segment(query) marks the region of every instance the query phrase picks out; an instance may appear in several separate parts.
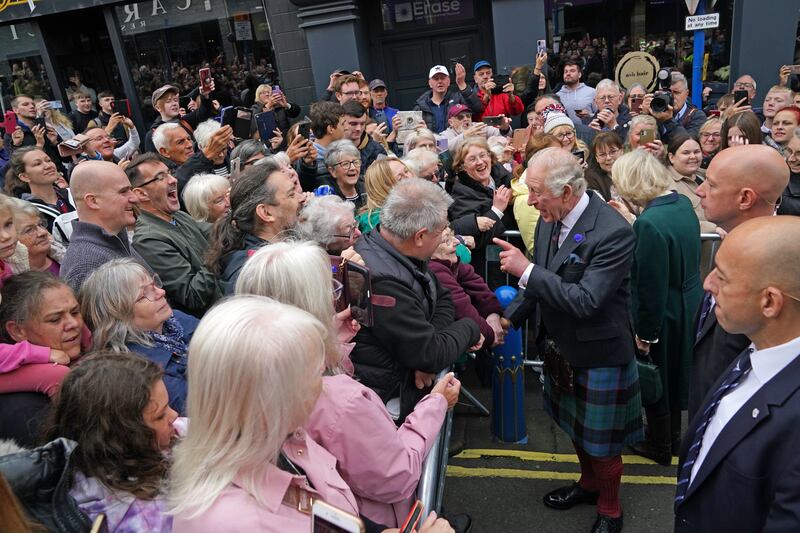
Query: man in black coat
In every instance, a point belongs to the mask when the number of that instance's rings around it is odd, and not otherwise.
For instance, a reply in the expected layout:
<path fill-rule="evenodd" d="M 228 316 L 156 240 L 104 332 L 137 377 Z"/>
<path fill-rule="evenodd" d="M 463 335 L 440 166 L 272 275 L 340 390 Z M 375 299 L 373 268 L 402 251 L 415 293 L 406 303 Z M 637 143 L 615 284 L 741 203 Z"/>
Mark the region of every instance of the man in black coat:
<path fill-rule="evenodd" d="M 480 348 L 484 340 L 475 322 L 469 319 L 455 320 L 451 295 L 428 269 L 427 262 L 441 242 L 441 234 L 447 227 L 447 208 L 452 200 L 438 185 L 416 178 L 406 178 L 393 187 L 381 210 L 381 224 L 358 241 L 354 247 L 372 273 L 373 327 L 362 327 L 355 338 L 355 347 L 351 354 L 356 376 L 363 384 L 373 389 L 388 405 L 390 412 L 397 409 L 395 399 L 399 397 L 399 414 L 401 421 L 424 394 L 421 390 L 432 384 L 435 374 L 449 367 L 464 352 Z"/>
<path fill-rule="evenodd" d="M 423 93 L 417 100 L 414 111 L 422 111 L 423 119 L 431 131 L 438 134 L 448 127 L 447 119 L 450 107 L 459 104 L 466 105 L 476 115 L 482 113 L 483 105 L 476 91 L 466 84 L 466 69 L 458 62 L 455 69 L 457 91 L 451 91 L 449 71 L 443 65 L 436 65 L 429 70 L 429 90 Z"/>
<path fill-rule="evenodd" d="M 720 326 L 730 334 L 744 335 L 753 341 L 723 372 L 706 396 L 698 414 L 690 424 L 681 448 L 674 509 L 676 533 L 748 532 L 759 531 L 800 531 L 800 432 L 796 431 L 800 423 L 800 300 L 800 220 L 793 216 L 757 217 L 739 224 L 724 240 L 716 256 L 716 267 L 706 279 L 704 285 L 716 301 L 714 312 Z"/>
<path fill-rule="evenodd" d="M 715 156 L 706 172 L 706 180 L 696 189 L 707 219 L 728 232 L 751 218 L 773 215 L 777 202 L 789 181 L 789 170 L 785 162 L 775 150 L 764 145 L 745 145 L 728 148 Z M 689 394 L 689 419 L 691 420 L 698 411 L 705 396 L 722 373 L 751 341 L 744 335 L 728 333 L 718 324 L 714 310 L 714 301 L 711 293 L 706 293 L 698 315 Z"/>
<path fill-rule="evenodd" d="M 544 408 L 571 439 L 581 464 L 580 481 L 545 494 L 543 501 L 549 507 L 563 511 L 581 503 L 597 504 L 597 517 L 591 531 L 595 533 L 615 533 L 622 530 L 623 520 L 619 492 L 623 467 L 621 455 L 623 447 L 639 441 L 643 437 L 638 376 L 634 354 L 635 345 L 630 320 L 630 272 L 635 244 L 632 227 L 596 193 L 587 190 L 582 168 L 571 153 L 560 148 L 548 148 L 535 153 L 528 165 L 525 181 L 530 190 L 529 203 L 541 212 L 535 231 L 534 260 L 530 262 L 519 249 L 498 238 L 493 241 L 504 250 L 500 253 L 501 270 L 519 278 L 520 295 L 505 312 L 516 326 L 532 313 L 541 340 L 540 349 L 545 361 Z"/>

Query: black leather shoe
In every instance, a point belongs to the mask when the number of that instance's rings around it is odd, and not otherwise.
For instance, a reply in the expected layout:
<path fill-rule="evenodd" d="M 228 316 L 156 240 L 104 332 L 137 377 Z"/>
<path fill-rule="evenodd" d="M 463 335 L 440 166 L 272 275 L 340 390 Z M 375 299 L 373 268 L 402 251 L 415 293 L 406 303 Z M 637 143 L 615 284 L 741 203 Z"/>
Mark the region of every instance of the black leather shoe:
<path fill-rule="evenodd" d="M 622 515 L 618 518 L 613 518 L 603 515 L 598 514 L 595 522 L 591 530 L 591 533 L 618 533 L 622 531 L 623 527 L 623 519 Z"/>
<path fill-rule="evenodd" d="M 598 493 L 585 490 L 576 482 L 569 486 L 559 488 L 547 494 L 543 497 L 543 503 L 549 507 L 560 510 L 567 510 L 578 504 L 597 504 Z"/>

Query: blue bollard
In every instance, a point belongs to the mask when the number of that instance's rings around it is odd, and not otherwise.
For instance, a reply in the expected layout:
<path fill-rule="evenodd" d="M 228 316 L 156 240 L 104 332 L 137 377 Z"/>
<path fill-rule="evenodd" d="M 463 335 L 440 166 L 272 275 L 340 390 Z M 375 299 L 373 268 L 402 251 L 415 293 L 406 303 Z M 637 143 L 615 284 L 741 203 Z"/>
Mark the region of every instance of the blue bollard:
<path fill-rule="evenodd" d="M 493 403 L 491 424 L 493 436 L 501 442 L 515 444 L 527 444 L 528 440 L 525 415 L 524 402 L 525 383 L 524 376 L 524 359 L 522 339 L 522 329 L 509 329 L 504 344 L 494 347 L 493 360 L 492 387 L 492 399 Z M 506 308 L 512 301 L 517 294 L 517 289 L 509 286 L 501 286 L 496 289 L 495 293 L 502 307 Z"/>

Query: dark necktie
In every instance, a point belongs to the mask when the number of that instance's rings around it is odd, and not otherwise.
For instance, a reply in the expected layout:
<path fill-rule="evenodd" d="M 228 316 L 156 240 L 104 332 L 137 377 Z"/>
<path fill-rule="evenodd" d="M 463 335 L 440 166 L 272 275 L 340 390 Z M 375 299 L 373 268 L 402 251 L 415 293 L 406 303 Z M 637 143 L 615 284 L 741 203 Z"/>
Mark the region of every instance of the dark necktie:
<path fill-rule="evenodd" d="M 675 501 L 676 505 L 684 500 L 690 484 L 692 469 L 699 455 L 704 435 L 721 401 L 726 395 L 737 387 L 752 368 L 750 357 L 753 349 L 749 348 L 738 358 L 736 365 L 730 371 L 719 387 L 712 396 L 708 405 L 703 412 L 703 421 L 696 429 L 691 445 L 688 450 L 685 460 L 680 469 L 678 479 Z"/>
<path fill-rule="evenodd" d="M 559 239 L 562 226 L 561 221 L 557 221 L 554 225 L 551 233 L 549 246 L 548 251 L 548 266 L 550 261 L 555 255 L 559 246 Z"/>
<path fill-rule="evenodd" d="M 710 292 L 706 291 L 703 298 L 701 307 L 701 311 L 697 325 L 696 336 L 699 337 L 704 325 L 707 318 L 712 308 L 712 298 Z"/>

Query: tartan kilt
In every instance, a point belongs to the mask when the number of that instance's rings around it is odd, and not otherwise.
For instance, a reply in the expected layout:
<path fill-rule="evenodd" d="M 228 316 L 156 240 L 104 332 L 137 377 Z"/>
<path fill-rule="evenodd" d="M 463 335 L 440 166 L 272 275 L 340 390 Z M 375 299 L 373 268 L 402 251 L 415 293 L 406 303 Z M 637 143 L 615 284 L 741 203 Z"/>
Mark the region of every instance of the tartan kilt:
<path fill-rule="evenodd" d="M 641 413 L 641 402 L 637 366 L 635 358 L 628 365 L 622 366 L 591 368 L 574 368 L 574 392 L 564 392 L 553 386 L 551 379 L 545 373 L 543 401 L 544 409 L 578 446 L 594 457 L 608 457 L 621 455 L 624 447 L 641 441 L 644 437 Z"/>

